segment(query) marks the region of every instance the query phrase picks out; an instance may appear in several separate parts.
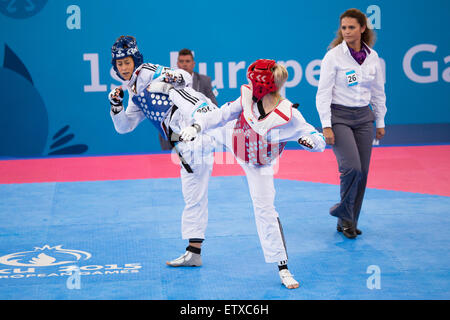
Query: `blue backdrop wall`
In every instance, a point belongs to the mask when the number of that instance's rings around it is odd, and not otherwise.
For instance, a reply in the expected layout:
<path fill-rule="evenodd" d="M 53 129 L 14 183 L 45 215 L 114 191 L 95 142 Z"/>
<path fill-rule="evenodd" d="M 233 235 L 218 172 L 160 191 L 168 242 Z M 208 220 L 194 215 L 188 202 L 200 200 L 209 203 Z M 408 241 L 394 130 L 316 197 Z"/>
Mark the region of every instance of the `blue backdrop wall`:
<path fill-rule="evenodd" d="M 0 141 L 0 157 L 41 157 L 65 154 L 94 155 L 157 152 L 161 150 L 157 132 L 150 123 L 144 122 L 132 134 L 120 135 L 115 132 L 109 113 L 108 92 L 120 83 L 111 71 L 110 48 L 119 35 L 135 35 L 146 62 L 173 66 L 175 62 L 174 53 L 186 46 L 195 52 L 196 71 L 210 75 L 217 89 L 219 105 L 239 97 L 239 85 L 246 83 L 245 70 L 257 58 L 272 58 L 286 65 L 290 74 L 284 93 L 291 101 L 300 103 L 301 111 L 309 122 L 318 127 L 320 123 L 315 107 L 315 101 L 320 63 L 338 27 L 340 13 L 354 6 L 367 14 L 377 34 L 375 48 L 384 61 L 388 112 L 385 123 L 392 126 L 417 125 L 445 125 L 443 131 L 450 122 L 450 38 L 448 34 L 448 22 L 450 18 L 450 0 L 412 1 L 277 1 L 164 1 L 2 0 L 0 4 L 0 86 L 1 90 Z"/>

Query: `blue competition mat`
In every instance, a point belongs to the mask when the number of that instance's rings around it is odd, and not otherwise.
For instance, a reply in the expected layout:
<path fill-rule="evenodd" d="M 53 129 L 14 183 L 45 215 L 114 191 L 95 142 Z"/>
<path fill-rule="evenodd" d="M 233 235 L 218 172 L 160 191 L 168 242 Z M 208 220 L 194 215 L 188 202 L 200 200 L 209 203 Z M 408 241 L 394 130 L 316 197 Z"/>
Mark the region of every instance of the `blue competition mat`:
<path fill-rule="evenodd" d="M 181 239 L 180 220 L 183 204 L 180 179 L 16 184 L 0 185 L 0 238 L 0 299 L 208 299 L 254 300 L 285 299 L 450 299 L 450 234 L 450 198 L 446 197 L 391 191 L 367 189 L 359 226 L 364 234 L 351 241 L 335 231 L 336 219 L 328 215 L 328 208 L 336 202 L 339 192 L 339 186 L 296 181 L 276 180 L 276 205 L 284 230 L 289 256 L 289 268 L 302 285 L 298 290 L 287 290 L 280 284 L 276 265 L 266 264 L 258 241 L 251 202 L 245 177 L 214 177 L 210 179 L 209 200 L 209 223 L 206 240 L 202 249 L 203 263 L 202 268 L 169 268 L 164 263 L 183 253 L 187 243 Z"/>

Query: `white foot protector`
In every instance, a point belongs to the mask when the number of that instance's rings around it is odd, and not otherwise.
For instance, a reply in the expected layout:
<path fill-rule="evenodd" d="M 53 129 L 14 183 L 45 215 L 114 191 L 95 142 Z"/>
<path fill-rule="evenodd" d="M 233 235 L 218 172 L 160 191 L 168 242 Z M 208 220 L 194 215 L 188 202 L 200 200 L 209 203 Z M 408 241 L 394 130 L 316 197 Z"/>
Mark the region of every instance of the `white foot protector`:
<path fill-rule="evenodd" d="M 166 262 L 167 265 L 174 267 L 181 267 L 188 266 L 197 267 L 202 265 L 201 255 L 199 254 L 193 253 L 189 251 L 186 251 L 183 255 L 178 258 L 171 261 Z"/>
<path fill-rule="evenodd" d="M 294 279 L 292 274 L 290 273 L 288 269 L 284 269 L 280 271 L 279 272 L 280 278 L 282 283 L 286 288 L 290 289 L 294 289 L 299 287 L 299 283 Z"/>

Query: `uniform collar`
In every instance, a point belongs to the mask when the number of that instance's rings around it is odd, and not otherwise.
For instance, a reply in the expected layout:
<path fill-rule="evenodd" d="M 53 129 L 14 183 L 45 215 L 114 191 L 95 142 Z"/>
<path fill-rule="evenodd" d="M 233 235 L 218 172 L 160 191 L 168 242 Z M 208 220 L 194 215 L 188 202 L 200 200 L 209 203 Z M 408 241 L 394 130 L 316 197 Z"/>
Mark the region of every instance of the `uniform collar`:
<path fill-rule="evenodd" d="M 348 54 L 347 53 L 351 55 L 349 48 L 345 40 L 343 40 L 341 44 L 342 45 L 342 49 L 344 54 Z M 362 49 L 365 49 L 368 55 L 372 54 L 371 53 L 371 51 L 368 45 L 364 42 L 362 42 Z"/>

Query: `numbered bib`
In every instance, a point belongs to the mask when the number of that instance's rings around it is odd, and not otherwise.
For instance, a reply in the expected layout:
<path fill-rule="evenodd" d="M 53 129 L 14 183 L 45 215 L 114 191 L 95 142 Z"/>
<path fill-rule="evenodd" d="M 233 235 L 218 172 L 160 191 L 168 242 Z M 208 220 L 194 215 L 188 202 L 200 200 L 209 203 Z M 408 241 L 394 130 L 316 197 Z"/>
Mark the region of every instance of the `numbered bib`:
<path fill-rule="evenodd" d="M 358 81 L 356 73 L 354 70 L 352 70 L 346 73 L 347 83 L 349 87 L 352 86 L 354 86 L 358 84 Z"/>

